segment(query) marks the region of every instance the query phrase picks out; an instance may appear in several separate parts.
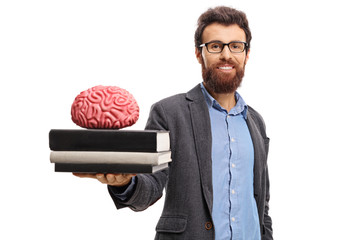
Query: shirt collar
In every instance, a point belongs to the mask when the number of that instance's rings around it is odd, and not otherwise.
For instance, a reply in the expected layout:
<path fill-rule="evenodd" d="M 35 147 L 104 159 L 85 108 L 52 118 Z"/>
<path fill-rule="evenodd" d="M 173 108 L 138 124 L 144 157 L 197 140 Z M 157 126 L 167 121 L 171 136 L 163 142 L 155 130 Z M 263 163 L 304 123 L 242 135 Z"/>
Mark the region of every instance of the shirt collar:
<path fill-rule="evenodd" d="M 242 114 L 245 119 L 247 118 L 247 114 L 248 106 L 238 92 L 235 91 L 235 93 L 236 105 L 230 110 L 229 114 L 231 115 L 235 115 Z M 201 85 L 201 89 L 203 93 L 207 104 L 210 110 L 211 107 L 220 111 L 226 111 L 225 109 L 221 107 L 217 100 L 212 97 L 206 89 L 203 84 L 202 82 Z"/>

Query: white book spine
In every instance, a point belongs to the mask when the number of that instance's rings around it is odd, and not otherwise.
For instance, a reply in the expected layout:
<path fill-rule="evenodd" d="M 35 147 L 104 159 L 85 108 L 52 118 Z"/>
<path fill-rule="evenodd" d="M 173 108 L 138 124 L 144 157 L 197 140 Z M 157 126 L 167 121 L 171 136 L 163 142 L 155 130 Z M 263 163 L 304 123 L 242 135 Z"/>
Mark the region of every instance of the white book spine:
<path fill-rule="evenodd" d="M 169 162 L 171 161 L 171 151 L 157 153 L 139 152 L 106 152 L 78 151 L 50 151 L 50 162 L 55 163 L 78 163 L 105 164 L 109 163 L 116 164 L 146 164 L 157 165 Z"/>

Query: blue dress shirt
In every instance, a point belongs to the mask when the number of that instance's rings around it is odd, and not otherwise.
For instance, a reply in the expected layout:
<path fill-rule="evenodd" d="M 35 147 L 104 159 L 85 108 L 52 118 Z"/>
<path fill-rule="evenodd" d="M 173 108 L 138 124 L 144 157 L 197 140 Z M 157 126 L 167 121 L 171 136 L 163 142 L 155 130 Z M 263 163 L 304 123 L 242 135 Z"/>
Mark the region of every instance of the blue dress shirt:
<path fill-rule="evenodd" d="M 212 216 L 215 229 L 215 240 L 261 240 L 259 221 L 256 203 L 254 196 L 253 185 L 254 150 L 252 140 L 246 122 L 247 107 L 244 101 L 238 93 L 235 93 L 236 105 L 228 112 L 208 93 L 201 83 L 202 90 L 208 106 L 210 115 L 212 136 L 212 171 L 213 193 L 213 203 Z"/>

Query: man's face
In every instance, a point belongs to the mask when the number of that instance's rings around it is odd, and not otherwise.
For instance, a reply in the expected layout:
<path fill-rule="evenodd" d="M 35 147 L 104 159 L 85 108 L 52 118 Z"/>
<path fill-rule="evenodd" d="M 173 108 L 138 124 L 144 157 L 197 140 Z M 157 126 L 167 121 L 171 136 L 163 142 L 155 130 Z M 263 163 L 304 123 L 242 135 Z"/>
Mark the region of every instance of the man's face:
<path fill-rule="evenodd" d="M 201 51 L 196 50 L 196 55 L 197 59 L 202 66 L 202 73 L 205 85 L 208 89 L 216 93 L 230 93 L 235 91 L 240 85 L 244 72 L 245 65 L 249 56 L 249 50 L 246 55 L 246 51 L 239 53 L 232 53 L 226 45 L 221 53 L 209 53 L 204 45 Z M 214 23 L 207 26 L 204 30 L 202 36 L 202 42 L 205 43 L 212 41 L 219 41 L 224 43 L 228 43 L 234 41 L 241 41 L 246 42 L 246 34 L 239 26 L 235 24 L 227 26 L 216 23 Z"/>

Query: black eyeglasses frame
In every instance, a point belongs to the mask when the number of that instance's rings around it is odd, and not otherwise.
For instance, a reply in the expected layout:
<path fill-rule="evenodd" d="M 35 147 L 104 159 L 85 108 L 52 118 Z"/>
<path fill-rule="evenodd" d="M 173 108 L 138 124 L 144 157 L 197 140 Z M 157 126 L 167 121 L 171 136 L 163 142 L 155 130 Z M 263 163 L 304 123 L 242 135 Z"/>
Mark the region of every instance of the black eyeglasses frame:
<path fill-rule="evenodd" d="M 224 43 L 220 41 L 209 41 L 211 42 L 204 43 L 198 46 L 200 48 L 204 47 L 205 46 L 208 52 L 214 54 L 221 53 L 225 47 L 226 46 L 228 46 L 228 50 L 229 49 L 231 53 L 241 53 L 247 50 L 248 48 L 248 44 L 246 42 L 240 41 L 232 41 L 228 43 Z M 213 52 L 209 51 L 208 47 L 208 43 L 209 44 L 212 43 L 221 43 L 223 46 L 220 52 Z M 231 44 L 234 43 L 243 43 L 245 45 L 244 49 L 240 52 L 233 52 L 230 47 L 230 43 Z"/>

